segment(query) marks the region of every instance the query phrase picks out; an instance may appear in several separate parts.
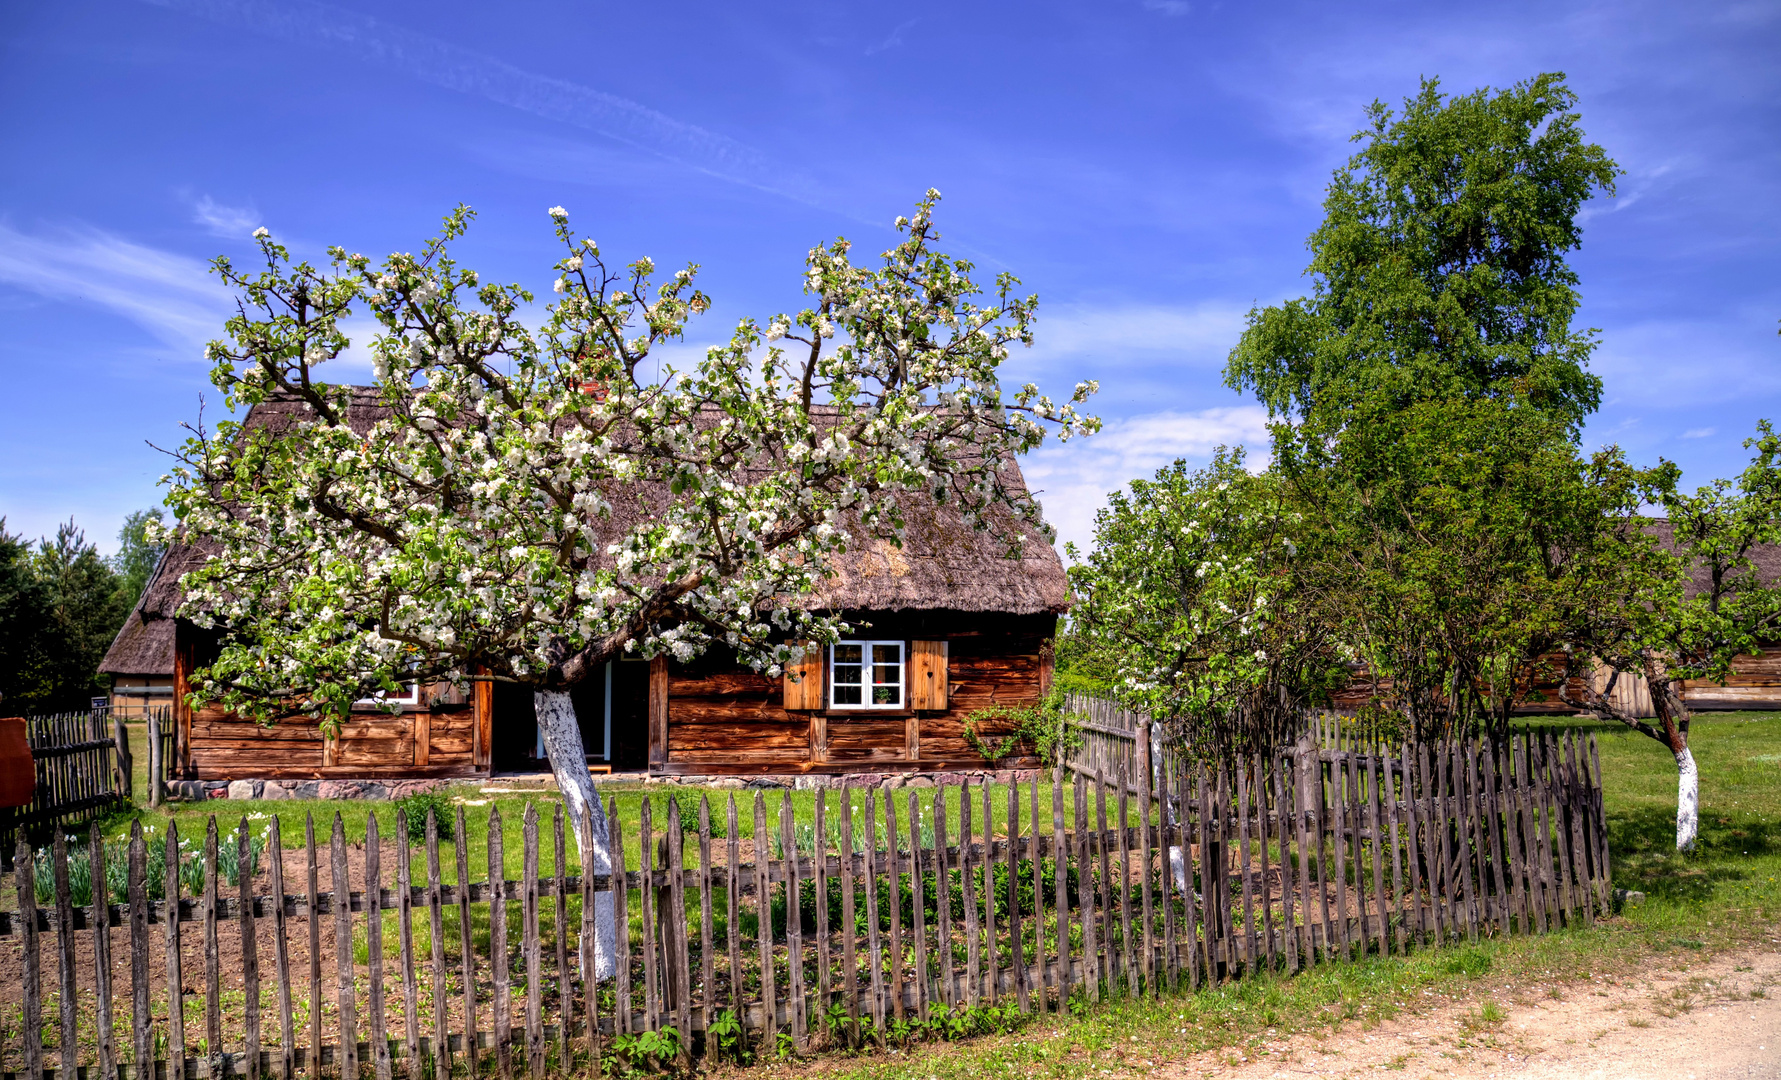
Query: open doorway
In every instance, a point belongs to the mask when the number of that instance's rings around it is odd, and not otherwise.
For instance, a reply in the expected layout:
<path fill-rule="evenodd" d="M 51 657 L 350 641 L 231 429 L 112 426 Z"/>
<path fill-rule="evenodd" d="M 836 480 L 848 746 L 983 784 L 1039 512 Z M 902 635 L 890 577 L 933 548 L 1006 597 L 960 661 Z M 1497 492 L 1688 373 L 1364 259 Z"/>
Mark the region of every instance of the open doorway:
<path fill-rule="evenodd" d="M 570 690 L 588 763 L 610 765 L 614 771 L 641 770 L 647 768 L 648 661 L 618 659 Z M 496 682 L 493 695 L 492 737 L 493 767 L 497 772 L 541 772 L 550 769 L 538 730 L 530 688 Z"/>

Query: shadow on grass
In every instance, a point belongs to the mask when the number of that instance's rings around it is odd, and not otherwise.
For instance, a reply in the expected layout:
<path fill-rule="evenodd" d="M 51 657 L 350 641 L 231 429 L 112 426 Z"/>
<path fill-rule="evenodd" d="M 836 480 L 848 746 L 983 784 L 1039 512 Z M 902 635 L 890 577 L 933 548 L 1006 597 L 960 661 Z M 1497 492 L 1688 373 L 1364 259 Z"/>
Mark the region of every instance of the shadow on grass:
<path fill-rule="evenodd" d="M 1697 852 L 1682 856 L 1675 851 L 1675 812 L 1654 807 L 1627 810 L 1610 815 L 1608 827 L 1614 886 L 1641 891 L 1655 899 L 1697 903 L 1711 900 L 1724 884 L 1749 880 L 1754 871 L 1750 859 L 1781 854 L 1781 823 L 1743 815 L 1702 814 Z"/>

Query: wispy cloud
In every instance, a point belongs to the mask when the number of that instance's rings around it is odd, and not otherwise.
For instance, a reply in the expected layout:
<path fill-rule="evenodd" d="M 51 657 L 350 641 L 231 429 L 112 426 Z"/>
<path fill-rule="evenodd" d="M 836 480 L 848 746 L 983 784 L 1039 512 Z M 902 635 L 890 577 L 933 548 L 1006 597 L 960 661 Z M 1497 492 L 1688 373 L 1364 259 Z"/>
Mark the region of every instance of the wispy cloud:
<path fill-rule="evenodd" d="M 1684 439 L 1697 439 L 1710 437 L 1716 434 L 1716 428 L 1712 427 L 1706 427 L 1688 430 L 1680 436 Z"/>
<path fill-rule="evenodd" d="M 1143 0 L 1143 6 L 1146 10 L 1158 12 L 1171 17 L 1177 17 L 1186 15 L 1192 10 L 1191 5 L 1183 0 Z"/>
<path fill-rule="evenodd" d="M 1155 412 L 1109 422 L 1099 435 L 1045 447 L 1030 455 L 1021 466 L 1029 486 L 1039 494 L 1048 521 L 1058 529 L 1059 546 L 1070 540 L 1085 549 L 1092 540 L 1094 513 L 1105 504 L 1107 494 L 1178 459 L 1204 463 L 1218 446 L 1246 446 L 1254 463 L 1265 463 L 1269 446 L 1265 410 L 1257 405 L 1189 411 Z"/>
<path fill-rule="evenodd" d="M 230 293 L 210 275 L 203 261 L 134 243 L 114 234 L 89 227 L 56 228 L 28 234 L 0 220 L 0 282 L 53 300 L 96 305 L 132 320 L 167 345 L 193 356 L 202 343 L 216 335 L 230 310 Z"/>
<path fill-rule="evenodd" d="M 330 48 L 441 87 L 480 97 L 533 115 L 587 129 L 718 178 L 809 202 L 810 184 L 754 148 L 729 137 L 667 115 L 635 101 L 574 82 L 528 71 L 493 57 L 365 15 L 310 0 L 146 0 L 151 3 L 289 41 Z"/>
<path fill-rule="evenodd" d="M 238 240 L 246 238 L 261 222 L 258 210 L 250 204 L 242 207 L 230 206 L 217 202 L 206 194 L 193 201 L 193 220 L 215 236 Z"/>
<path fill-rule="evenodd" d="M 870 56 L 904 44 L 903 33 L 918 23 L 920 19 L 910 19 L 900 24 L 883 40 L 873 45 L 867 47 L 864 51 L 864 55 Z"/>

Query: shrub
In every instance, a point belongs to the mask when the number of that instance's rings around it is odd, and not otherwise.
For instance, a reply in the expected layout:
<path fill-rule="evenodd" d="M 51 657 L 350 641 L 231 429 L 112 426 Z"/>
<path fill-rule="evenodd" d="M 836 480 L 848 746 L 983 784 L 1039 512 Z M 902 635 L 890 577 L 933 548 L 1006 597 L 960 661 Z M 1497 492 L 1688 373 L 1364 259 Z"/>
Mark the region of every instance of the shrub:
<path fill-rule="evenodd" d="M 393 801 L 395 808 L 405 815 L 407 831 L 411 843 L 424 843 L 426 839 L 426 827 L 428 811 L 432 812 L 435 817 L 439 839 L 448 840 L 454 839 L 455 817 L 455 802 L 445 790 L 419 791 Z"/>

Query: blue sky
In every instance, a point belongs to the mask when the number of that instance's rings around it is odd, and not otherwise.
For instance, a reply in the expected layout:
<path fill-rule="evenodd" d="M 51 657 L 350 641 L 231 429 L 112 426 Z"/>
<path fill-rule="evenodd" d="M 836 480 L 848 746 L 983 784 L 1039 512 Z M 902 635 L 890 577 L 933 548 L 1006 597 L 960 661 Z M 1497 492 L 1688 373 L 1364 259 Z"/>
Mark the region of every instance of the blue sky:
<path fill-rule="evenodd" d="M 245 256 L 259 224 L 312 258 L 330 243 L 369 253 L 416 249 L 454 203 L 469 202 L 481 217 L 458 253 L 482 273 L 547 291 L 553 250 L 545 208 L 559 204 L 611 254 L 698 263 L 717 308 L 692 328 L 691 347 L 720 340 L 738 316 L 796 309 L 803 251 L 838 234 L 876 251 L 924 188 L 940 188 L 946 242 L 992 274 L 1009 269 L 1042 299 L 1038 346 L 1013 358 L 1014 374 L 1063 391 L 1084 376 L 1101 379 L 1102 436 L 1035 454 L 1025 468 L 1065 539 L 1085 540 L 1103 492 L 1181 455 L 1199 461 L 1219 442 L 1264 446 L 1260 409 L 1222 386 L 1219 372 L 1249 307 L 1297 295 L 1324 187 L 1371 99 L 1401 100 L 1425 74 L 1460 92 L 1562 69 L 1580 96 L 1585 129 L 1628 170 L 1618 197 L 1589 205 L 1582 252 L 1583 325 L 1601 328 L 1606 404 L 1586 430 L 1589 443 L 1620 442 L 1637 461 L 1673 458 L 1693 484 L 1737 471 L 1756 419 L 1781 411 L 1781 3 L 1239 4 L 1176 0 L 1082 3 L 571 4 L 317 3 L 306 0 L 68 0 L 0 6 L 0 365 L 8 392 L 0 426 L 0 508 L 13 532 L 46 533 L 71 515 L 107 548 L 124 513 L 154 503 L 165 460 L 146 443 L 175 443 L 208 386 L 200 349 L 228 313 L 228 296 L 204 270 L 212 255 Z M 336 379 L 367 374 L 343 362 Z"/>

